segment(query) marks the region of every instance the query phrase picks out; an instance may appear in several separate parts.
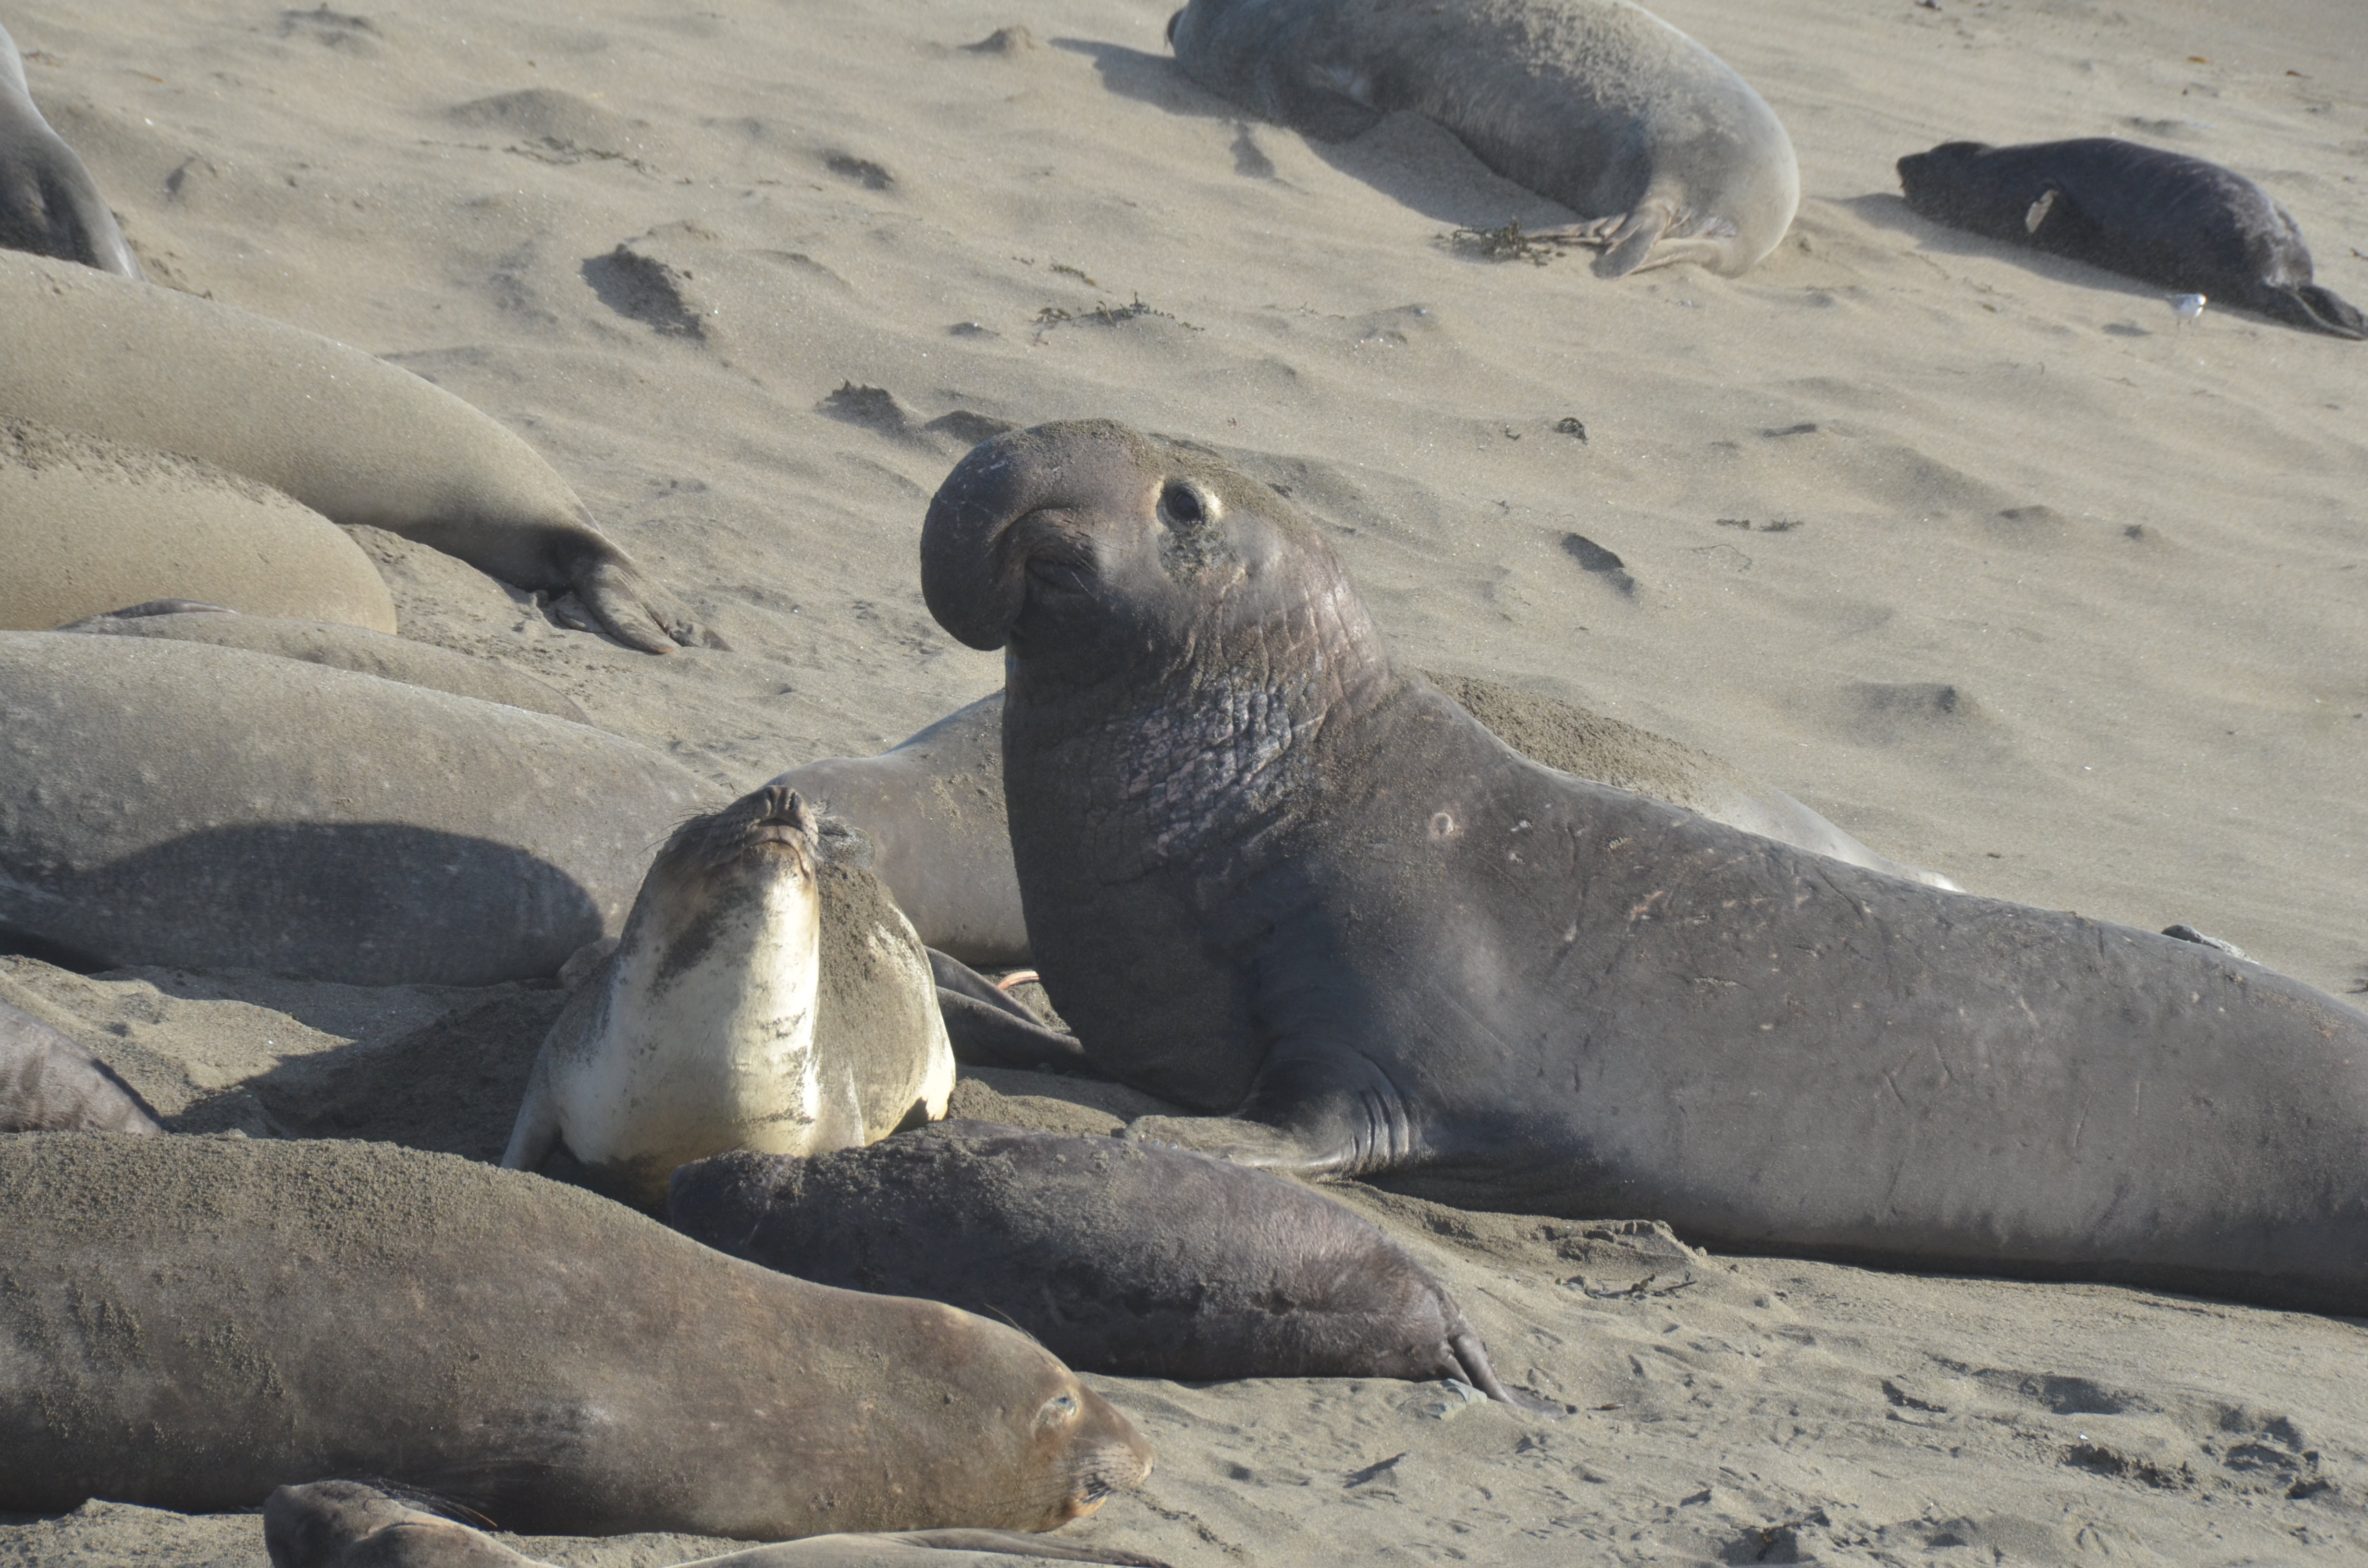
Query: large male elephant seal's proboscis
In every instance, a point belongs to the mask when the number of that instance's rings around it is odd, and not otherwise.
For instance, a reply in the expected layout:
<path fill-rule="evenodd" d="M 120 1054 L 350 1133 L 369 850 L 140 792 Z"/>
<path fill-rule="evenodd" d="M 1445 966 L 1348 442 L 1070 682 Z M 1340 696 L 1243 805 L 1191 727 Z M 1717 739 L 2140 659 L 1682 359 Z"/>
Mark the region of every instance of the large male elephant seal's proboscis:
<path fill-rule="evenodd" d="M 172 598 L 199 600 L 260 615 L 346 624 L 388 634 L 397 631 L 396 609 L 385 582 L 360 546 L 325 517 L 263 483 L 190 459 L 0 415 L 0 630 L 40 631 L 145 601 Z"/>
<path fill-rule="evenodd" d="M 95 1131 L 153 1134 L 162 1132 L 152 1108 L 109 1068 L 53 1028 L 11 1005 L 0 1001 L 0 1133 L 36 1131 Z"/>
<path fill-rule="evenodd" d="M 2300 327 L 2351 339 L 2368 339 L 2368 322 L 2360 310 L 2314 282 L 2313 260 L 2294 219 L 2254 181 L 2206 160 L 2110 137 L 1998 147 L 1973 142 L 1952 142 L 1898 159 L 1896 166 L 1909 208 L 1935 222 L 2086 263 L 2174 290 L 2203 294 L 2214 303 L 2239 306 Z"/>
<path fill-rule="evenodd" d="M 1606 277 L 1689 261 L 1727 277 L 1744 273 L 1781 241 L 1798 206 L 1799 176 L 1793 145 L 1771 108 L 1737 74 L 1697 41 L 1627 0 L 1464 0 L 1452 6 L 1402 0 L 1192 0 L 1167 27 L 1178 62 L 1194 80 L 1260 115 L 1325 140 L 1347 140 L 1395 110 L 1419 113 L 1447 127 L 1494 171 L 1569 207 L 1586 221 L 1567 236 L 1604 246 L 1595 269 Z"/>
<path fill-rule="evenodd" d="M 19 51 L 5 28 L 0 28 L 0 248 L 28 252 L 72 262 L 135 279 L 142 276 L 114 216 L 80 157 L 49 125 L 34 103 Z"/>
<path fill-rule="evenodd" d="M 924 595 L 941 625 L 972 647 L 1007 649 L 1006 793 L 1031 947 L 1050 996 L 1095 1064 L 1125 1083 L 1220 1117 L 1138 1119 L 1132 1132 L 1313 1176 L 1358 1175 L 1471 1207 L 1661 1218 L 1695 1239 L 1728 1246 L 1974 1272 L 2112 1280 L 2347 1312 L 2368 1311 L 2368 1014 L 2203 945 L 1932 888 L 1834 862 L 1522 759 L 1426 681 L 1401 672 L 1323 538 L 1273 493 L 1206 456 L 1102 422 L 999 436 L 962 460 L 932 501 L 921 544 Z"/>
<path fill-rule="evenodd" d="M 580 724 L 317 665 L 220 646 L 74 633 L 0 632 L 0 926 L 95 964 L 259 970 L 356 984 L 479 984 L 551 975 L 582 945 L 619 929 L 652 851 L 706 792 L 697 778 L 665 756 Z"/>
<path fill-rule="evenodd" d="M 502 1165 L 532 1170 L 562 1142 L 601 1186 L 625 1200 L 655 1210 L 676 1166 L 733 1147 L 804 1155 L 871 1142 L 909 1123 L 944 1116 L 956 1069 L 924 947 L 867 867 L 869 845 L 843 826 L 819 821 L 795 791 L 773 784 L 677 829 L 649 869 L 618 946 L 571 997 L 540 1051 Z"/>
<path fill-rule="evenodd" d="M 606 629 L 632 647 L 661 653 L 697 636 L 684 612 L 595 527 L 569 484 L 515 434 L 448 392 L 370 355 L 303 330 L 193 296 L 31 256 L 0 254 L 0 317 L 8 323 L 8 351 L 0 357 L 0 413 L 199 459 L 275 487 L 338 524 L 375 526 L 445 551 L 518 587 L 572 590 Z"/>
<path fill-rule="evenodd" d="M 265 1541 L 272 1568 L 548 1568 L 544 1564 L 453 1518 L 405 1502 L 364 1483 L 333 1480 L 277 1489 L 264 1506 Z M 1059 1561 L 1166 1568 L 1156 1559 L 1119 1550 L 998 1530 L 953 1528 L 882 1534 L 818 1536 L 748 1548 L 678 1564 L 677 1568 L 1024 1568 L 1027 1562 Z"/>
<path fill-rule="evenodd" d="M 438 1493 L 511 1530 L 596 1534 L 672 1531 L 751 1539 L 965 1526 L 1041 1531 L 1079 1516 L 1148 1471 L 1148 1449 L 1128 1423 L 1048 1353 L 1008 1327 L 931 1303 L 830 1290 L 723 1256 L 595 1194 L 459 1158 L 373 1143 L 33 1134 L 0 1140 L 0 1511 L 58 1513 L 92 1496 L 193 1513 L 254 1507 L 280 1485 L 358 1474 Z"/>
<path fill-rule="evenodd" d="M 800 1160 L 735 1151 L 677 1170 L 666 1210 L 668 1224 L 717 1249 L 822 1285 L 933 1300 L 1014 1323 L 1073 1368 L 1119 1375 L 1201 1381 L 1270 1377 L 1461 1378 L 1501 1402 L 1531 1407 L 1498 1381 L 1477 1334 L 1440 1284 L 1381 1229 L 1299 1184 L 1189 1151 L 961 1120 L 863 1147 Z"/>

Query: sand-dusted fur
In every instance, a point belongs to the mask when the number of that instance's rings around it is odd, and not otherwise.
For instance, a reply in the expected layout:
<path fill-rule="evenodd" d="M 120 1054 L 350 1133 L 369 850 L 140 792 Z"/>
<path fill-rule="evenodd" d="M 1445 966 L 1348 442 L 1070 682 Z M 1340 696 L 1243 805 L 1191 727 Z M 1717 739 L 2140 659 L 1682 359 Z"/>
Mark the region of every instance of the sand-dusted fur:
<path fill-rule="evenodd" d="M 519 587 L 572 590 L 611 633 L 643 652 L 667 652 L 697 631 L 668 593 L 645 580 L 624 551 L 598 531 L 571 487 L 515 434 L 439 387 L 356 348 L 211 301 L 38 256 L 0 254 L 0 315 L 10 321 L 9 353 L 0 357 L 0 411 L 128 445 L 185 454 L 277 488 L 338 524 L 376 526 L 446 551 Z"/>
<path fill-rule="evenodd" d="M 55 257 L 136 279 L 142 275 L 114 216 L 81 158 L 50 126 L 34 104 L 19 51 L 5 28 L 0 28 L 0 247 Z"/>
<path fill-rule="evenodd" d="M 366 1474 L 449 1496 L 507 1529 L 594 1533 L 677 1531 L 769 1540 L 841 1530 L 1055 1527 L 1143 1478 L 1150 1456 L 1127 1423 L 1042 1348 L 1009 1328 L 939 1305 L 828 1290 L 722 1256 L 594 1194 L 461 1159 L 380 1144 L 40 1134 L 0 1139 L 0 1510 L 60 1513 L 93 1496 L 194 1512 L 254 1507 L 279 1486 L 340 1474 Z"/>
<path fill-rule="evenodd" d="M 1330 141 L 1356 135 L 1393 110 L 1420 113 L 1447 127 L 1492 169 L 1574 210 L 1585 222 L 1572 235 L 1603 246 L 1596 270 L 1607 277 L 1690 261 L 1728 277 L 1745 272 L 1781 241 L 1798 206 L 1799 176 L 1791 141 L 1771 109 L 1738 74 L 1701 44 L 1628 0 L 1470 0 L 1450 6 L 1421 0 L 1305 0 L 1287 6 L 1260 0 L 1194 0 L 1169 21 L 1177 61 L 1196 81 L 1265 117 Z"/>
<path fill-rule="evenodd" d="M 825 839 L 820 820 L 793 790 L 772 784 L 678 829 L 651 866 L 618 947 L 573 994 L 540 1051 L 503 1165 L 532 1170 L 562 1142 L 609 1191 L 655 1209 L 676 1165 L 734 1147 L 801 1155 L 867 1142 L 911 1121 L 943 1116 L 955 1073 L 921 946 L 868 869 L 860 838 L 842 832 Z"/>
<path fill-rule="evenodd" d="M 1360 1175 L 1470 1206 L 1653 1216 L 1717 1244 L 1926 1267 L 2147 1284 L 2348 1312 L 2368 1303 L 2368 1014 L 2214 949 L 2066 914 L 1974 898 L 1840 864 L 1520 758 L 1427 681 L 1402 672 L 1321 535 L 1270 490 L 1190 449 L 1099 421 L 997 437 L 958 464 L 932 504 L 922 543 L 924 596 L 950 632 L 1007 652 L 1005 779 L 1018 875 L 1045 989 L 1095 1064 L 1135 1086 L 1219 1116 L 1140 1119 L 1133 1132 L 1307 1175 Z"/>

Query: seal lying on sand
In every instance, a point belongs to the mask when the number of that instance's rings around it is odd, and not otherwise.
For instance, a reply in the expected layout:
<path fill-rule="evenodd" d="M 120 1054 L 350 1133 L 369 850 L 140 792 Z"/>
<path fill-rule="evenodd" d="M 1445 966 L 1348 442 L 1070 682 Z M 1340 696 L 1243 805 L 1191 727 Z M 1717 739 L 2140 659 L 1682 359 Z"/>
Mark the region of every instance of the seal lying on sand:
<path fill-rule="evenodd" d="M 0 415 L 0 630 L 41 631 L 142 601 L 173 597 L 201 600 L 259 614 L 347 624 L 391 634 L 397 630 L 393 602 L 382 576 L 359 545 L 326 518 L 262 483 L 197 460 Z"/>
<path fill-rule="evenodd" d="M 591 718 L 567 696 L 506 663 L 346 625 L 229 612 L 227 607 L 163 601 L 135 606 L 60 626 L 57 630 L 94 634 L 206 643 L 289 658 L 586 723 Z"/>
<path fill-rule="evenodd" d="M 0 247 L 54 257 L 137 279 L 142 274 L 113 215 L 80 157 L 49 125 L 33 102 L 18 50 L 4 27 L 0 28 Z"/>
<path fill-rule="evenodd" d="M 356 348 L 197 297 L 29 256 L 0 255 L 0 318 L 9 322 L 8 353 L 0 357 L 0 411 L 133 446 L 185 454 L 277 488 L 338 524 L 376 526 L 445 551 L 520 587 L 574 591 L 605 628 L 632 647 L 662 653 L 697 632 L 672 597 L 647 582 L 625 552 L 598 531 L 569 485 L 513 433 L 446 391 Z"/>
<path fill-rule="evenodd" d="M 2368 338 L 2368 317 L 2315 282 L 2312 259 L 2295 221 L 2255 182 L 2203 159 L 2108 137 L 1998 147 L 1970 142 L 1951 142 L 1898 160 L 1896 166 L 1909 208 L 1935 222 L 2080 261 L 2174 290 L 2203 294 L 2214 302 L 2240 306 L 2295 325 L 2351 339 Z"/>
<path fill-rule="evenodd" d="M 93 1496 L 193 1512 L 254 1507 L 281 1485 L 356 1472 L 435 1492 L 521 1532 L 679 1531 L 749 1539 L 963 1526 L 1040 1531 L 1078 1516 L 1147 1473 L 1149 1451 L 1126 1421 L 1042 1348 L 1009 1328 L 936 1304 L 827 1290 L 722 1256 L 592 1193 L 458 1158 L 370 1143 L 22 1134 L 0 1148 L 0 1510 L 60 1513 Z"/>
<path fill-rule="evenodd" d="M 619 945 L 574 993 L 540 1051 L 502 1165 L 531 1170 L 562 1141 L 609 1191 L 647 1208 L 665 1202 L 667 1178 L 678 1165 L 735 1147 L 803 1155 L 871 1142 L 908 1123 L 944 1116 L 956 1069 L 924 948 L 867 867 L 869 846 L 845 827 L 819 822 L 794 791 L 773 784 L 677 829 L 649 869 Z"/>
<path fill-rule="evenodd" d="M 972 647 L 1007 649 L 1006 778 L 1013 846 L 1037 962 L 1051 998 L 1098 1067 L 1144 1090 L 1230 1118 L 1138 1119 L 1132 1131 L 1307 1176 L 1360 1176 L 1468 1207 L 1662 1218 L 1694 1239 L 1732 1246 L 1944 1269 L 2113 1280 L 2355 1313 L 2368 1307 L 2368 1014 L 2207 947 L 2067 915 L 1949 892 L 1840 864 L 1539 766 L 1511 752 L 1426 681 L 1402 673 L 1319 533 L 1271 492 L 1205 456 L 1101 422 L 999 436 L 961 461 L 931 504 L 920 550 L 925 597 L 942 626 Z"/>
<path fill-rule="evenodd" d="M 1264 117 L 1327 141 L 1355 137 L 1392 111 L 1417 112 L 1450 129 L 1491 169 L 1571 208 L 1588 221 L 1566 236 L 1604 246 L 1595 269 L 1605 278 L 1688 261 L 1729 277 L 1745 272 L 1781 241 L 1798 206 L 1799 178 L 1793 144 L 1770 108 L 1733 69 L 1690 37 L 1626 0 L 1484 0 L 1450 6 L 1377 0 L 1194 0 L 1171 18 L 1167 32 L 1178 62 L 1197 82 Z"/>
<path fill-rule="evenodd" d="M 456 1520 L 410 1506 L 372 1486 L 347 1480 L 278 1488 L 264 1505 L 265 1540 L 272 1568 L 537 1568 L 540 1562 Z M 679 1564 L 677 1568 L 1021 1568 L 1026 1561 L 1083 1562 L 1166 1568 L 1156 1559 L 1117 1550 L 988 1529 L 946 1529 L 890 1534 L 827 1535 L 749 1548 Z"/>
<path fill-rule="evenodd" d="M 1534 1408 L 1498 1381 L 1477 1334 L 1441 1286 L 1381 1229 L 1300 1185 L 1184 1150 L 958 1120 L 831 1154 L 795 1160 L 735 1151 L 677 1171 L 666 1210 L 667 1223 L 716 1249 L 818 1284 L 942 1301 L 1013 1323 L 1074 1368 L 1119 1375 L 1205 1381 L 1264 1377 L 1461 1378 L 1502 1402 Z"/>
<path fill-rule="evenodd" d="M 0 925 L 94 964 L 254 969 L 359 984 L 481 984 L 550 975 L 582 945 L 619 927 L 654 847 L 707 793 L 696 778 L 666 756 L 580 724 L 292 659 L 187 642 L 52 632 L 0 632 Z"/>
<path fill-rule="evenodd" d="M 36 1131 L 114 1131 L 153 1135 L 162 1131 L 151 1107 L 110 1069 L 54 1029 L 16 1007 L 0 1001 L 0 1133 Z"/>

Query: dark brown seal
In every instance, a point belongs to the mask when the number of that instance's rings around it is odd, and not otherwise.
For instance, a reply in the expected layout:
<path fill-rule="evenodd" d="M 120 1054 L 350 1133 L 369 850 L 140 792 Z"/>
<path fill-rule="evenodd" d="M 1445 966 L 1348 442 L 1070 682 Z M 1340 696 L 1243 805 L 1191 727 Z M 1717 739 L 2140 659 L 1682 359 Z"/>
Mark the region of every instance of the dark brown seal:
<path fill-rule="evenodd" d="M 862 1147 L 799 1160 L 735 1151 L 675 1172 L 666 1221 L 717 1249 L 819 1284 L 938 1301 L 1012 1322 L 1075 1368 L 1120 1375 L 1207 1381 L 1263 1377 L 1460 1378 L 1500 1401 L 1537 1409 L 1497 1380 L 1479 1336 L 1441 1285 L 1381 1229 L 1301 1185 L 1185 1150 L 955 1120 Z"/>
<path fill-rule="evenodd" d="M 2202 294 L 2214 303 L 2239 306 L 2300 327 L 2351 339 L 2368 338 L 2368 321 L 2359 310 L 2315 282 L 2312 258 L 2294 219 L 2254 181 L 2207 160 L 2111 138 L 2087 138 L 2001 147 L 1971 142 L 1950 142 L 1898 160 L 1897 169 L 1908 206 L 1926 218 L 1997 239 L 2063 256 L 2174 290 Z"/>
<path fill-rule="evenodd" d="M 1202 453 L 1099 422 L 999 436 L 958 464 L 933 501 L 922 538 L 923 592 L 941 625 L 973 647 L 1007 649 L 1005 778 L 1013 846 L 1037 967 L 1091 1062 L 1118 1079 L 1217 1116 L 1138 1120 L 1132 1131 L 1304 1175 L 1360 1175 L 1471 1207 L 1657 1217 L 1702 1242 L 1925 1267 L 2120 1281 L 2349 1312 L 2368 1309 L 2368 1016 L 2313 989 L 2207 947 L 2110 924 L 1940 890 L 1839 863 L 1541 767 L 1513 753 L 1427 681 L 1402 672 L 1320 534 L 1273 493 Z"/>
<path fill-rule="evenodd" d="M 1042 1531 L 1084 1513 L 1147 1472 L 1149 1451 L 1122 1417 L 1023 1335 L 940 1305 L 825 1290 L 720 1256 L 592 1193 L 460 1159 L 380 1144 L 21 1134 L 0 1145 L 0 1510 L 56 1513 L 95 1496 L 190 1512 L 256 1506 L 278 1487 L 337 1475 L 370 1475 L 449 1496 L 504 1528 L 541 1534 L 671 1531 L 770 1540 L 822 1533 L 970 1526 Z"/>

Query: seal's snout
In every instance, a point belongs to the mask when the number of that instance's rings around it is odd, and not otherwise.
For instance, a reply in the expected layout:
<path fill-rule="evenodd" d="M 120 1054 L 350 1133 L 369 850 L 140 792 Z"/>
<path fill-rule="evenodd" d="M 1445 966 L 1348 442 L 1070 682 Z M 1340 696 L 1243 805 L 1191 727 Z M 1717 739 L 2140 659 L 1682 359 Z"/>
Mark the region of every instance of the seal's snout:
<path fill-rule="evenodd" d="M 1079 1517 L 1094 1512 L 1111 1495 L 1141 1486 L 1152 1471 L 1155 1458 L 1151 1446 L 1118 1411 L 1094 1392 L 1079 1385 L 1073 1393 L 1059 1395 L 1045 1407 L 1050 1415 L 1054 1405 L 1071 1402 L 1072 1408 L 1058 1413 L 1060 1424 L 1068 1428 L 1074 1443 L 1073 1483 L 1065 1511 L 1067 1517 Z"/>

